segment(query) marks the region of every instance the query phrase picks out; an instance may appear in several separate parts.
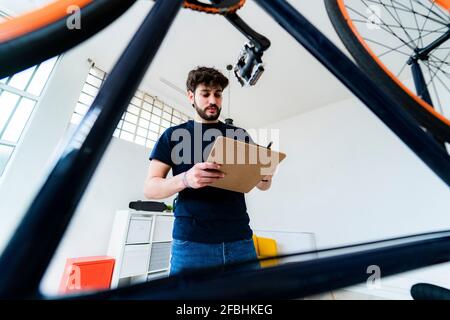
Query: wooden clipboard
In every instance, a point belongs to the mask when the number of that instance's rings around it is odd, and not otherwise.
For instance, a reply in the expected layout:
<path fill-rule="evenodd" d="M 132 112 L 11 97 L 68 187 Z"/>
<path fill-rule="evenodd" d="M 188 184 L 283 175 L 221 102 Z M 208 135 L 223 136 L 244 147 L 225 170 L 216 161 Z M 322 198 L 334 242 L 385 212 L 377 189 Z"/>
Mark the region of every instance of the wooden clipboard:
<path fill-rule="evenodd" d="M 216 137 L 216 139 L 206 161 L 207 162 L 216 163 L 221 165 L 220 171 L 225 173 L 225 177 L 218 180 L 209 186 L 211 186 L 237 192 L 246 193 L 252 190 L 261 180 L 263 176 L 269 175 L 273 175 L 278 165 L 286 156 L 286 154 L 268 149 L 268 148 L 254 144 L 250 144 L 237 140 L 222 136 Z"/>

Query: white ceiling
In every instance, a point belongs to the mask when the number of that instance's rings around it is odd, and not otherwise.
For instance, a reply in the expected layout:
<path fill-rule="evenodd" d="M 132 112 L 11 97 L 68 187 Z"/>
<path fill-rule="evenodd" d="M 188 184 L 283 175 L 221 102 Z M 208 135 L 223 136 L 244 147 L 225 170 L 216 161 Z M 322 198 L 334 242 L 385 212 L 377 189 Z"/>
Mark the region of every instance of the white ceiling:
<path fill-rule="evenodd" d="M 241 88 L 236 79 L 231 74 L 231 115 L 236 124 L 248 128 L 255 128 L 347 98 L 351 95 L 337 80 L 258 6 L 252 1 L 247 1 L 246 6 L 237 12 L 252 28 L 269 38 L 273 44 L 263 56 L 266 70 L 255 87 Z M 193 112 L 184 95 L 164 83 L 161 79 L 167 80 L 184 91 L 187 72 L 198 65 L 214 66 L 228 75 L 226 65 L 235 63 L 246 38 L 222 17 L 185 10 L 181 10 L 143 81 L 142 88 L 158 96 L 186 112 Z M 110 70 L 129 39 L 153 4 L 152 0 L 139 0 L 128 12 L 109 27 L 76 50 L 87 50 L 99 67 Z M 323 2 L 319 0 L 291 0 L 290 2 L 317 27 L 342 48 L 327 17 Z M 20 12 L 50 0 L 26 0 L 20 1 L 0 0 L 0 6 L 10 8 L 12 12 Z M 222 115 L 227 117 L 228 92 L 226 92 Z"/>

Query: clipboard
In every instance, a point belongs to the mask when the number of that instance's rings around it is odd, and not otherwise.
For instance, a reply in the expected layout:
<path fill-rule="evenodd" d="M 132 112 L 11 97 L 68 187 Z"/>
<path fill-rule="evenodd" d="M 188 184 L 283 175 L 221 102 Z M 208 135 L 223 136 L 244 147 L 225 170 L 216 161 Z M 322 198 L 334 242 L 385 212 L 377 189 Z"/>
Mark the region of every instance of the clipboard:
<path fill-rule="evenodd" d="M 285 153 L 274 151 L 265 147 L 229 138 L 219 135 L 216 139 L 206 161 L 207 162 L 216 163 L 221 165 L 220 171 L 225 173 L 225 177 L 218 180 L 210 185 L 210 186 L 243 193 L 247 193 L 253 189 L 261 180 L 263 176 L 274 174 L 279 163 L 287 157 Z"/>

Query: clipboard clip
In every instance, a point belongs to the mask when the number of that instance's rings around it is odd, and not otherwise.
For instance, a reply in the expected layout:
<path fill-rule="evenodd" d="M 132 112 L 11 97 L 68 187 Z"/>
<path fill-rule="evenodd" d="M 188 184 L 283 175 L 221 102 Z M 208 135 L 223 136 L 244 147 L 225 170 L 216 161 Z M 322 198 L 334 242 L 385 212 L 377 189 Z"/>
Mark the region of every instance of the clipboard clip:
<path fill-rule="evenodd" d="M 254 144 L 257 146 L 261 148 L 265 148 L 266 149 L 271 150 L 271 146 L 273 143 L 273 141 L 270 141 L 268 145 L 266 147 L 258 144 Z"/>
<path fill-rule="evenodd" d="M 266 147 L 269 151 L 271 148 L 272 143 L 273 145 L 273 141 L 270 141 L 267 147 Z M 260 181 L 267 182 L 270 180 L 264 179 L 263 179 Z"/>

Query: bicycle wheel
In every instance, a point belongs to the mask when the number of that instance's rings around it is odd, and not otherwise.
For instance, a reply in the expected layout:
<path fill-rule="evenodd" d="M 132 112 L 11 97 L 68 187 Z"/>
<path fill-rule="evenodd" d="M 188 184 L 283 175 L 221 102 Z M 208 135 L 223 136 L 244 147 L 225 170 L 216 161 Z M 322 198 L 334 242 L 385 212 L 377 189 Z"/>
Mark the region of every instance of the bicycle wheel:
<path fill-rule="evenodd" d="M 414 300 L 450 300 L 450 290 L 442 287 L 427 283 L 417 283 L 412 286 L 410 290 L 411 295 Z"/>
<path fill-rule="evenodd" d="M 325 5 L 331 21 L 340 38 L 357 63 L 389 96 L 402 104 L 418 121 L 423 127 L 441 141 L 450 142 L 450 58 L 450 29 L 450 0 L 325 0 Z M 420 68 L 425 86 L 417 90 L 414 77 L 418 74 L 413 71 L 414 60 Z"/>
<path fill-rule="evenodd" d="M 0 79 L 4 77 L 23 70 L 47 59 L 66 51 L 92 36 L 105 27 L 125 12 L 137 0 L 57 0 L 46 6 L 18 17 L 0 23 Z"/>

